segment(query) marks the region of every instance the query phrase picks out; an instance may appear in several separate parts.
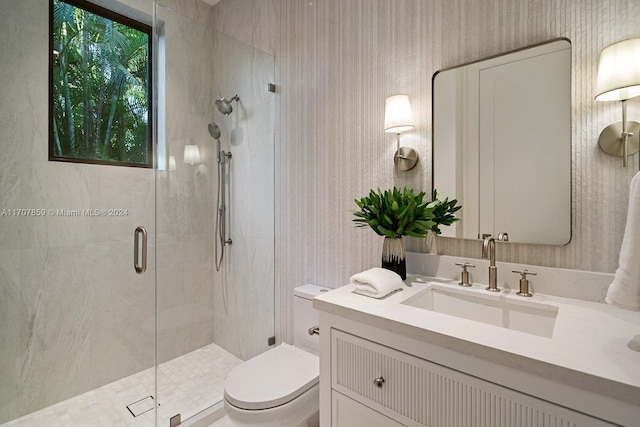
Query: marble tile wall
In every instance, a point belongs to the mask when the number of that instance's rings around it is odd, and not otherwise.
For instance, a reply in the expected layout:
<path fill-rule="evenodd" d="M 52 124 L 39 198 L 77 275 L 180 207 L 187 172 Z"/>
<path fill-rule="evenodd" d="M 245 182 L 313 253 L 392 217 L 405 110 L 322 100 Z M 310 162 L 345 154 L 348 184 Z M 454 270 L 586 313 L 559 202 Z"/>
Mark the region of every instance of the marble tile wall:
<path fill-rule="evenodd" d="M 277 81 L 282 87 L 278 103 L 276 162 L 276 235 L 277 333 L 280 340 L 291 341 L 292 288 L 308 282 L 335 288 L 347 282 L 352 273 L 380 264 L 381 240 L 372 231 L 353 228 L 350 210 L 354 208 L 353 199 L 364 195 L 370 188 L 404 186 L 431 190 L 431 77 L 437 70 L 559 37 L 568 37 L 572 43 L 572 240 L 567 246 L 558 247 L 517 244 L 497 248 L 498 260 L 603 272 L 615 272 L 626 217 L 629 181 L 637 171 L 638 155 L 632 160 L 633 168 L 623 169 L 618 159 L 606 156 L 597 147 L 598 133 L 609 123 L 620 120 L 619 105 L 593 101 L 598 54 L 603 47 L 621 39 L 640 36 L 640 3 L 633 0 L 570 1 L 564 0 L 435 0 L 280 0 L 278 18 L 272 23 L 280 32 L 276 45 Z M 393 168 L 394 136 L 383 133 L 384 97 L 404 92 L 410 96 L 417 129 L 402 135 L 402 144 L 417 148 L 421 158 L 417 169 L 397 176 Z M 479 243 L 439 238 L 439 253 L 479 259 Z M 410 250 L 427 252 L 426 241 L 414 240 L 407 243 Z M 631 101 L 629 117 L 640 117 L 639 101 Z M 222 0 L 229 8 L 241 0 Z"/>
<path fill-rule="evenodd" d="M 161 174 L 158 183 L 159 237 L 173 240 L 174 232 L 164 235 L 163 226 L 170 230 L 173 224 L 197 226 L 187 231 L 192 241 L 199 241 L 197 262 L 187 255 L 180 274 L 173 268 L 173 278 L 165 280 L 163 259 L 172 265 L 179 261 L 171 258 L 171 254 L 184 249 L 171 244 L 159 246 L 158 263 L 159 309 L 166 305 L 170 319 L 178 313 L 187 318 L 193 315 L 189 308 L 196 305 L 200 314 L 196 324 L 202 326 L 200 330 L 192 328 L 186 339 L 182 331 L 173 327 L 167 338 L 163 340 L 162 313 L 159 334 L 159 354 L 173 356 L 183 351 L 184 345 L 172 350 L 173 342 L 197 341 L 213 334 L 212 341 L 245 361 L 267 349 L 267 339 L 274 334 L 274 149 L 275 95 L 267 91 L 267 84 L 274 81 L 273 33 L 267 25 L 273 22 L 275 14 L 267 5 L 275 1 L 249 3 L 250 13 L 243 7 L 227 9 L 221 2 L 212 8 L 197 0 L 183 1 L 161 0 L 165 7 L 189 18 L 183 21 L 185 27 L 195 22 L 217 30 L 198 37 L 194 33 L 181 49 L 190 53 L 188 58 L 173 57 L 175 81 L 180 81 L 177 91 L 167 95 L 169 99 L 190 99 L 190 104 L 168 102 L 167 129 L 179 143 L 176 149 L 181 150 L 186 142 L 175 130 L 198 129 L 196 141 L 204 158 L 204 162 L 194 169 L 195 196 L 188 199 L 198 203 L 190 212 L 201 214 L 199 223 L 184 222 L 176 209 L 188 186 L 175 191 L 167 191 L 172 173 Z M 206 131 L 206 125 L 214 121 L 220 128 L 222 149 L 233 154 L 226 185 L 230 186 L 228 233 L 234 244 L 225 248 L 224 261 L 220 272 L 215 271 L 213 257 L 216 192 L 218 183 L 215 144 Z M 241 97 L 239 103 L 233 103 L 234 112 L 229 117 L 218 113 L 213 101 L 220 97 L 230 98 L 237 94 Z M 195 292 L 185 292 L 181 284 L 185 280 L 201 284 Z M 159 221 L 165 212 L 174 212 L 167 225 Z M 190 91 L 187 96 L 179 93 L 186 87 Z"/>
<path fill-rule="evenodd" d="M 162 130 L 159 144 L 165 143 L 165 165 L 160 166 L 156 174 L 157 268 L 158 340 L 158 360 L 163 362 L 213 342 L 213 303 L 216 280 L 213 267 L 213 244 L 215 209 L 216 167 L 215 140 L 209 135 L 207 125 L 212 121 L 214 105 L 213 90 L 214 45 L 213 41 L 215 30 L 204 24 L 161 5 L 158 9 L 158 19 L 163 22 L 164 66 L 160 65 L 166 74 L 160 83 L 159 96 L 164 98 L 164 119 L 158 119 Z M 196 164 L 186 164 L 183 157 L 185 145 L 197 145 L 202 161 Z M 176 161 L 176 168 L 172 170 L 166 161 L 172 155 Z"/>
<path fill-rule="evenodd" d="M 213 120 L 219 125 L 222 132 L 221 142 L 223 150 L 233 153 L 226 185 L 230 187 L 228 235 L 234 243 L 226 247 L 224 261 L 214 292 L 214 342 L 244 360 L 252 357 L 268 349 L 268 338 L 274 335 L 274 188 L 274 150 L 275 94 L 267 90 L 268 83 L 274 82 L 274 60 L 273 56 L 233 37 L 217 32 L 214 42 L 214 51 L 219 53 L 214 59 L 213 72 L 216 77 L 213 90 L 214 98 L 239 96 L 241 101 L 232 103 L 234 111 L 227 117 L 214 110 Z"/>
<path fill-rule="evenodd" d="M 212 24 L 219 31 L 258 49 L 275 56 L 279 39 L 280 0 L 222 0 L 213 7 Z"/>

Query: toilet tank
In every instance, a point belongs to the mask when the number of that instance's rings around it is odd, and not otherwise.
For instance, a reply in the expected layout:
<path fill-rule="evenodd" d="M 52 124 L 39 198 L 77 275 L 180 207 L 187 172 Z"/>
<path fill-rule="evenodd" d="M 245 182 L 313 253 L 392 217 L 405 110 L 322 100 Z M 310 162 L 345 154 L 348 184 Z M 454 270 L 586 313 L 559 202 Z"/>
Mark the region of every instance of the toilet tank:
<path fill-rule="evenodd" d="M 293 315 L 294 329 L 294 345 L 299 348 L 315 355 L 319 355 L 319 335 L 309 335 L 308 330 L 313 327 L 318 326 L 319 322 L 319 316 L 317 311 L 312 306 L 314 297 L 328 291 L 330 289 L 315 285 L 303 285 L 294 289 L 294 311 Z"/>

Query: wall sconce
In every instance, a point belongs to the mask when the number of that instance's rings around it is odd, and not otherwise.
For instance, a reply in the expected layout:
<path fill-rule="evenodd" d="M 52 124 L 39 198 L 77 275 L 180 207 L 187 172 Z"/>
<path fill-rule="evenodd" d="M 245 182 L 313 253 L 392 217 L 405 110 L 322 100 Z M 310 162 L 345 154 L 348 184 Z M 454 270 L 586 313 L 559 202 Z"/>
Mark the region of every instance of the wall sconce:
<path fill-rule="evenodd" d="M 399 141 L 400 139 L 400 133 L 409 130 L 414 129 L 414 124 L 409 99 L 407 95 L 394 95 L 386 98 L 385 107 L 385 112 L 384 131 L 388 133 L 396 133 L 397 150 L 394 156 L 394 162 L 398 169 L 404 171 L 410 170 L 417 164 L 419 157 L 415 149 L 408 147 L 400 147 Z"/>
<path fill-rule="evenodd" d="M 200 148 L 196 145 L 185 145 L 184 152 L 184 163 L 193 164 L 200 163 L 201 159 L 199 149 Z"/>
<path fill-rule="evenodd" d="M 169 157 L 168 167 L 170 171 L 176 170 L 176 161 L 175 156 L 171 155 Z"/>
<path fill-rule="evenodd" d="M 638 152 L 640 145 L 640 123 L 626 120 L 627 100 L 634 97 L 640 96 L 640 37 L 617 42 L 606 47 L 601 51 L 600 55 L 596 86 L 596 101 L 621 101 L 622 107 L 622 121 L 607 126 L 600 134 L 598 144 L 605 153 L 610 155 L 623 158 L 623 166 L 627 167 L 627 157 Z"/>

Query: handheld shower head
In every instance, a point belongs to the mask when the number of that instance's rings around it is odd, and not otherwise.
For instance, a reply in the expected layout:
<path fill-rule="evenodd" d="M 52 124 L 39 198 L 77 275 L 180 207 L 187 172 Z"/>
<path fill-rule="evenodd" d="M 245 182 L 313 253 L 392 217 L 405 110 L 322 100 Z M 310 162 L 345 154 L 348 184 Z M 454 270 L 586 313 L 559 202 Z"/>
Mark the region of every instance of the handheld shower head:
<path fill-rule="evenodd" d="M 213 138 L 217 140 L 218 139 L 221 137 L 221 133 L 220 129 L 217 124 L 213 123 L 210 123 L 208 126 L 208 130 L 210 134 Z"/>
<path fill-rule="evenodd" d="M 211 136 L 216 140 L 217 144 L 217 162 L 219 163 L 222 161 L 221 156 L 221 148 L 220 143 L 221 131 L 219 127 L 216 123 L 211 123 L 209 124 L 208 125 L 208 130 Z"/>
<path fill-rule="evenodd" d="M 235 101 L 239 101 L 240 99 L 238 95 L 236 95 L 229 100 L 224 97 L 219 98 L 215 102 L 216 106 L 220 112 L 224 115 L 230 115 L 233 110 L 233 106 L 232 108 L 231 102 Z"/>

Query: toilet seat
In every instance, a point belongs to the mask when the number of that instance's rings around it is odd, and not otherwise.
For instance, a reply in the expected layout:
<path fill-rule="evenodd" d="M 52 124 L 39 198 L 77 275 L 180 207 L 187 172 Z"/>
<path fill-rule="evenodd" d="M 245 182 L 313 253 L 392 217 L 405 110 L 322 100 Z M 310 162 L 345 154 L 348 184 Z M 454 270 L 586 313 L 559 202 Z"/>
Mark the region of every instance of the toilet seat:
<path fill-rule="evenodd" d="M 234 406 L 241 409 L 254 410 L 273 408 L 290 402 L 317 384 L 319 375 L 319 361 L 318 357 L 283 342 L 280 346 L 265 352 L 243 363 L 232 370 L 227 377 L 225 384 L 225 399 Z"/>

